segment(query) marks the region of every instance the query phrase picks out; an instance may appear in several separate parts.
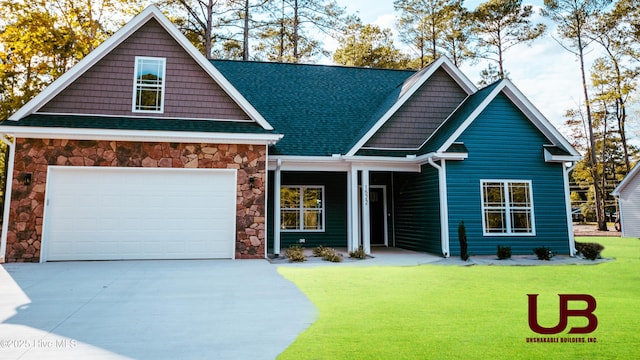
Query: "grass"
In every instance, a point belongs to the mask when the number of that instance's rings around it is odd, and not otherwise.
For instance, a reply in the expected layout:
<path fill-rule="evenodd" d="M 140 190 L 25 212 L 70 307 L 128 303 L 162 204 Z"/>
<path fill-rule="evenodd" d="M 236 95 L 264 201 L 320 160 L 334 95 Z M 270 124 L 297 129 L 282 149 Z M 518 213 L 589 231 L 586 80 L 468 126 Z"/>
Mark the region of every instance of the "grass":
<path fill-rule="evenodd" d="M 605 246 L 603 257 L 615 257 L 615 261 L 597 265 L 516 267 L 500 266 L 482 266 L 462 267 L 430 265 L 410 267 L 349 267 L 279 268 L 280 273 L 293 282 L 312 300 L 319 310 L 319 317 L 278 359 L 536 359 L 553 358 L 572 359 L 640 359 L 640 330 L 640 239 L 606 237 L 577 239 L 581 241 L 599 242 Z M 553 337 L 596 338 L 596 343 L 526 343 L 526 337 L 541 337 L 528 328 L 527 294 L 538 294 L 538 317 L 540 325 L 550 328 L 558 323 L 558 294 L 590 294 L 597 300 L 598 329 L 590 334 L 567 334 L 570 328 L 587 326 L 587 319 L 580 317 L 570 317 L 567 330 Z M 580 302 L 569 308 L 580 309 L 586 306 Z"/>

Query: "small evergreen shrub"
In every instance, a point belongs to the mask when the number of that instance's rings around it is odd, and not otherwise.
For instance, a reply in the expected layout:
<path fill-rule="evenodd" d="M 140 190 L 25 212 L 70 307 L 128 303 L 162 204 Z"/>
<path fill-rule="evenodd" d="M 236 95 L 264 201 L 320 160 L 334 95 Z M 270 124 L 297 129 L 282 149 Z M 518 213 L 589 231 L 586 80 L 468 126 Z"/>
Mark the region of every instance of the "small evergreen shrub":
<path fill-rule="evenodd" d="M 303 248 L 299 245 L 292 245 L 285 251 L 285 255 L 289 260 L 291 262 L 302 262 L 306 261 L 306 259 L 304 253 L 304 248 Z"/>
<path fill-rule="evenodd" d="M 578 254 L 580 254 L 584 257 L 590 260 L 594 260 L 601 257 L 601 252 L 605 247 L 598 243 L 587 243 L 575 242 L 575 246 Z"/>
<path fill-rule="evenodd" d="M 458 227 L 458 231 L 461 253 L 460 251 L 460 256 L 463 261 L 467 261 L 469 257 L 467 247 L 468 247 L 466 233 L 466 229 L 464 223 L 464 221 L 461 221 Z"/>
<path fill-rule="evenodd" d="M 497 255 L 498 259 L 502 260 L 511 258 L 511 247 L 509 246 L 502 246 L 498 245 L 497 248 Z"/>
<path fill-rule="evenodd" d="M 551 259 L 555 255 L 550 248 L 544 246 L 533 249 L 533 251 L 539 260 L 542 260 L 547 261 Z"/>
<path fill-rule="evenodd" d="M 363 248 L 363 246 L 359 246 L 357 250 L 350 252 L 349 253 L 350 258 L 365 259 L 366 259 L 367 256 Z"/>
<path fill-rule="evenodd" d="M 312 251 L 314 257 L 323 257 L 324 254 L 327 250 L 329 250 L 321 245 L 320 246 L 313 248 Z"/>
<path fill-rule="evenodd" d="M 323 254 L 322 256 L 323 260 L 333 262 L 341 262 L 343 258 L 341 254 L 337 253 L 334 248 L 324 248 Z"/>

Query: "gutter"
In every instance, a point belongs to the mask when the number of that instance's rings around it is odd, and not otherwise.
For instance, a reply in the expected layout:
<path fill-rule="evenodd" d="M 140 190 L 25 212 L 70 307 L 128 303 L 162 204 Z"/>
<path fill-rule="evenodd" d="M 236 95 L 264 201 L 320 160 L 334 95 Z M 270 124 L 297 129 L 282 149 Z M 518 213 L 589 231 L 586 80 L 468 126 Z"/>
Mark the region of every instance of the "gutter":
<path fill-rule="evenodd" d="M 427 158 L 428 163 L 433 167 L 438 170 L 439 180 L 440 212 L 441 234 L 441 248 L 443 256 L 446 258 L 450 256 L 450 251 L 449 242 L 450 240 L 448 224 L 448 209 L 447 196 L 446 175 L 445 160 L 441 159 L 441 165 L 437 165 L 434 161 L 434 157 L 432 156 Z"/>
<path fill-rule="evenodd" d="M 569 241 L 570 256 L 574 257 L 576 255 L 575 240 L 572 217 L 571 204 L 569 184 L 569 173 L 574 169 L 577 164 L 576 162 L 571 162 L 571 166 L 568 167 L 563 165 L 563 177 L 565 192 L 566 211 L 567 213 L 567 225 Z"/>
<path fill-rule="evenodd" d="M 0 241 L 0 263 L 4 263 L 5 261 L 9 221 L 12 187 L 15 152 L 15 144 L 5 138 L 5 134 L 0 134 L 0 140 L 8 146 L 9 152 L 9 156 L 7 162 L 7 172 L 4 197 L 4 203 L 2 227 Z"/>

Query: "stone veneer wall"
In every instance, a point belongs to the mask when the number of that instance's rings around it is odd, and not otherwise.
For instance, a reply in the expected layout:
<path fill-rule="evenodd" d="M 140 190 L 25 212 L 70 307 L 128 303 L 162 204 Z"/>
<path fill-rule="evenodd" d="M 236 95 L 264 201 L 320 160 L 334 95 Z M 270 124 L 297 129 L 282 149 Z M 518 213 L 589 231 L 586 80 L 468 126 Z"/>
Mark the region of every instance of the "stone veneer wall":
<path fill-rule="evenodd" d="M 265 250 L 265 217 L 266 145 L 163 143 L 105 141 L 31 139 L 17 138 L 16 143 L 10 212 L 4 216 L 9 222 L 5 262 L 39 262 L 40 253 L 47 172 L 48 165 L 71 166 L 157 167 L 174 168 L 226 168 L 237 169 L 236 238 L 236 258 L 264 258 Z M 32 173 L 32 181 L 30 185 L 23 185 L 18 178 L 25 173 Z M 254 177 L 254 188 L 250 190 L 249 177 Z"/>

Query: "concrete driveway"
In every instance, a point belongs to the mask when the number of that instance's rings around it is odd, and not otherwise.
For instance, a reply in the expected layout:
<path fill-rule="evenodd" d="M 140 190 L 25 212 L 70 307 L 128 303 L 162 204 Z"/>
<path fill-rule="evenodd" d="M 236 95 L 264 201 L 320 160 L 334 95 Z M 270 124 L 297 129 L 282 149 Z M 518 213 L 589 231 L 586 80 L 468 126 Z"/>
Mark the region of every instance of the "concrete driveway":
<path fill-rule="evenodd" d="M 196 260 L 192 261 L 139 261 L 71 262 L 36 264 L 6 264 L 0 267 L 0 359 L 218 359 L 273 359 L 316 319 L 318 310 L 296 286 L 279 275 L 276 267 L 263 260 Z"/>

